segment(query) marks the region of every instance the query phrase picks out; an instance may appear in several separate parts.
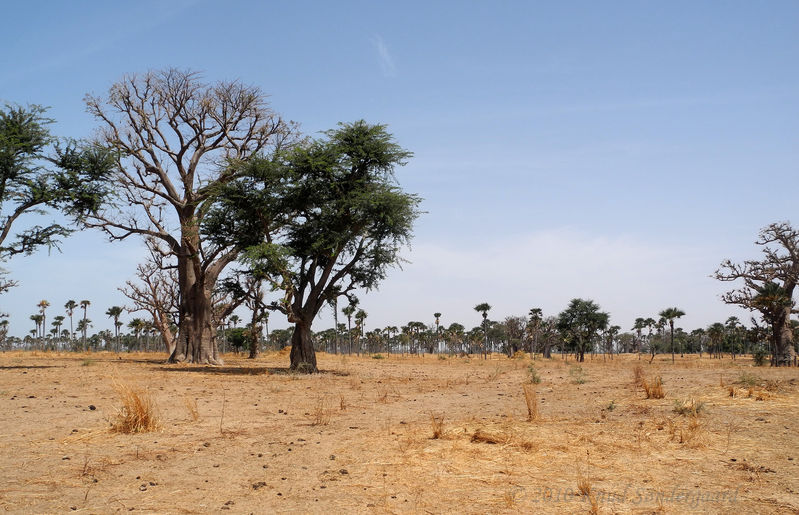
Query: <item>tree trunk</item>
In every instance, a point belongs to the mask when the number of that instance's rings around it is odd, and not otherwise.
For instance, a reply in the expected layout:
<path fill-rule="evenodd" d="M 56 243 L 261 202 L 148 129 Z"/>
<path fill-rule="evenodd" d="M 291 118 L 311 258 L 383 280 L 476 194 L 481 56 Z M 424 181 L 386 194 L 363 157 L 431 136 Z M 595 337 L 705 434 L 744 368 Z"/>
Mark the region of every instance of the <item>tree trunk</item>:
<path fill-rule="evenodd" d="M 181 320 L 176 345 L 170 357 L 169 362 L 183 362 L 218 365 L 223 364 L 219 356 L 212 326 L 210 290 L 205 287 L 202 278 L 194 279 L 194 274 L 190 272 L 188 279 L 193 279 L 188 289 L 181 288 L 182 291 L 186 291 L 181 300 Z"/>
<path fill-rule="evenodd" d="M 292 345 L 290 355 L 290 369 L 297 372 L 314 373 L 318 373 L 316 357 L 312 339 L 310 324 L 303 321 L 296 321 L 291 341 Z"/>
<path fill-rule="evenodd" d="M 793 332 L 790 321 L 791 307 L 786 307 L 780 317 L 777 324 L 773 325 L 774 349 L 774 353 L 772 361 L 774 366 L 790 366 L 793 362 L 796 355 L 793 346 Z"/>

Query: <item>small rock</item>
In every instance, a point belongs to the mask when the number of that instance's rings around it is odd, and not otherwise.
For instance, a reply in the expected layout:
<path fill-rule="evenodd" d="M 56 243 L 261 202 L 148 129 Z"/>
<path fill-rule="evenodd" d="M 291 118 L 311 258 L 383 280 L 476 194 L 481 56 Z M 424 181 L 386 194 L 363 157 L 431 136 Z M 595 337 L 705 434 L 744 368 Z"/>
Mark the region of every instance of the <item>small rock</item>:
<path fill-rule="evenodd" d="M 147 490 L 147 486 L 146 484 L 142 484 L 141 486 L 140 484 L 139 490 L 141 491 L 145 491 Z"/>
<path fill-rule="evenodd" d="M 63 456 L 62 459 L 63 460 L 69 460 L 71 459 L 67 456 Z"/>
<path fill-rule="evenodd" d="M 262 481 L 260 481 L 252 484 L 252 488 L 255 490 L 257 490 L 261 488 L 266 486 L 266 482 Z"/>
<path fill-rule="evenodd" d="M 343 475 L 347 475 L 348 473 L 347 469 L 341 469 L 340 468 L 339 473 Z"/>
<path fill-rule="evenodd" d="M 93 411 L 97 409 L 95 405 L 91 404 L 93 405 L 89 405 L 88 408 L 89 410 Z"/>

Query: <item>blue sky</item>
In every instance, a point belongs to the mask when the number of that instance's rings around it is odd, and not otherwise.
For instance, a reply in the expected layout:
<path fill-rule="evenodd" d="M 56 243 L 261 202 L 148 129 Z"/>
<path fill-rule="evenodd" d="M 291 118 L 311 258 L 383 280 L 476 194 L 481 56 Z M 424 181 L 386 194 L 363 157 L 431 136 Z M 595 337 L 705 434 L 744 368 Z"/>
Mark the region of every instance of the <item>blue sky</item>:
<path fill-rule="evenodd" d="M 167 67 L 199 69 L 208 80 L 239 79 L 267 91 L 273 108 L 313 135 L 340 122 L 361 119 L 383 123 L 415 157 L 397 173 L 403 187 L 425 198 L 408 264 L 391 275 L 378 291 L 361 295 L 368 327 L 432 320 L 433 311 L 443 312 L 442 323 L 479 324 L 473 305 L 486 301 L 493 305 L 492 319 L 524 314 L 535 305 L 555 315 L 574 297 L 590 297 L 611 313 L 612 321 L 628 330 L 636 316 L 652 316 L 668 306 L 680 306 L 687 314 L 679 323 L 688 330 L 741 313 L 717 299 L 726 286 L 708 278 L 722 259 L 756 256 L 753 242 L 760 227 L 777 220 L 794 220 L 799 179 L 799 8 L 798 2 L 242 2 L 175 1 L 105 2 L 27 2 L 4 5 L 6 24 L 0 38 L 0 102 L 48 104 L 58 136 L 87 137 L 97 125 L 85 111 L 82 99 L 86 93 L 102 93 L 123 74 Z M 11 314 L 12 335 L 27 333 L 38 300 L 51 301 L 50 319 L 69 298 L 90 300 L 95 329 L 111 328 L 104 310 L 126 300 L 115 290 L 131 277 L 142 254 L 139 243 L 110 244 L 98 233 L 85 232 L 66 241 L 61 252 L 16 258 L 4 265 L 22 285 L 0 298 L 0 309 Z M 330 326 L 326 312 L 313 329 Z M 286 326 L 275 313 L 272 326 Z"/>

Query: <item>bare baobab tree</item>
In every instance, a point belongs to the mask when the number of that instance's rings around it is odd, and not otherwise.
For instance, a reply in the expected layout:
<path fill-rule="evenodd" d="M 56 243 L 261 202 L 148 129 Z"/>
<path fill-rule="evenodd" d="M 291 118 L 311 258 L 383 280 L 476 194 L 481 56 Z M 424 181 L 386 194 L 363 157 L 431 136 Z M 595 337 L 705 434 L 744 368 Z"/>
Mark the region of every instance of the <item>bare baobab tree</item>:
<path fill-rule="evenodd" d="M 217 280 L 227 265 L 236 259 L 241 249 L 235 244 L 207 244 L 201 229 L 203 218 L 221 186 L 235 179 L 241 167 L 230 166 L 258 154 L 267 154 L 294 143 L 296 128 L 271 111 L 261 89 L 234 82 L 204 83 L 196 72 L 168 70 L 126 76 L 111 86 L 106 96 L 86 95 L 87 109 L 102 125 L 95 143 L 115 151 L 117 160 L 111 184 L 113 192 L 104 208 L 89 218 L 88 225 L 105 231 L 111 240 L 121 240 L 133 235 L 159 240 L 176 263 L 179 294 L 179 325 L 177 342 L 169 360 L 219 364 L 213 323 L 211 295 Z M 118 206 L 131 206 L 124 211 Z"/>

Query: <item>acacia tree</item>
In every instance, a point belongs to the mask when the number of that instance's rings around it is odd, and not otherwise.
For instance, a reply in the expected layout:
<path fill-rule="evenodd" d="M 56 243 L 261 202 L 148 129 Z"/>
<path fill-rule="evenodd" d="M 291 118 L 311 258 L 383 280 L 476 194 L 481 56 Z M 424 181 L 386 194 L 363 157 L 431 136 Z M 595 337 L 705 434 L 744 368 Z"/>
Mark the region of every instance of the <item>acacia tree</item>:
<path fill-rule="evenodd" d="M 723 281 L 743 281 L 743 286 L 726 293 L 721 297 L 725 303 L 738 305 L 750 310 L 760 312 L 763 319 L 771 327 L 772 353 L 772 366 L 790 365 L 796 355 L 793 346 L 793 333 L 790 318 L 794 303 L 793 296 L 799 277 L 799 232 L 791 226 L 789 222 L 779 222 L 768 225 L 761 230 L 755 244 L 761 247 L 762 256 L 760 260 L 747 260 L 742 263 L 733 263 L 729 260 L 724 261 L 714 275 L 716 279 Z"/>
<path fill-rule="evenodd" d="M 212 290 L 225 267 L 236 259 L 241 249 L 233 239 L 209 246 L 201 229 L 203 219 L 221 186 L 236 179 L 242 168 L 234 165 L 259 153 L 269 153 L 292 142 L 295 132 L 293 125 L 285 122 L 270 109 L 261 90 L 238 82 L 204 83 L 196 72 L 169 70 L 127 76 L 111 86 L 106 97 L 86 95 L 87 110 L 101 123 L 97 144 L 114 150 L 118 156 L 112 180 L 113 195 L 102 210 L 89 219 L 89 225 L 104 230 L 111 240 L 122 240 L 134 235 L 160 240 L 177 268 L 179 292 L 179 336 L 169 360 L 219 364 L 212 318 Z"/>
<path fill-rule="evenodd" d="M 52 221 L 49 225 L 33 225 L 18 233 L 11 239 L 12 228 L 24 217 L 31 214 L 44 215 L 46 207 L 64 212 L 72 221 L 78 222 L 98 208 L 106 193 L 104 182 L 112 164 L 111 154 L 99 147 L 69 142 L 60 146 L 47 127 L 53 120 L 45 117 L 46 109 L 40 106 L 20 107 L 8 106 L 0 111 L 0 260 L 19 254 L 29 254 L 42 246 L 58 248 L 60 239 L 72 233 L 73 229 Z M 2 278 L 3 270 L 0 274 L 0 294 L 17 284 Z"/>
<path fill-rule="evenodd" d="M 559 314 L 557 326 L 566 340 L 572 342 L 575 346 L 575 351 L 579 362 L 583 362 L 585 350 L 591 345 L 599 331 L 607 327 L 609 320 L 609 314 L 601 311 L 599 306 L 591 300 L 576 298 L 571 300 L 568 308 Z"/>
<path fill-rule="evenodd" d="M 356 288 L 373 289 L 386 275 L 389 269 L 401 263 L 400 251 L 409 241 L 420 198 L 404 192 L 395 184 L 394 168 L 401 165 L 412 155 L 397 145 L 384 126 L 357 121 L 326 132 L 323 139 L 306 143 L 274 159 L 255 159 L 243 164 L 245 178 L 231 184 L 222 195 L 223 200 L 208 219 L 207 232 L 225 240 L 232 237 L 247 249 L 244 259 L 250 274 L 268 281 L 272 288 L 283 293 L 282 299 L 271 303 L 270 308 L 286 315 L 289 322 L 295 324 L 290 357 L 292 370 L 317 372 L 316 358 L 311 337 L 311 325 L 320 309 L 335 297 L 350 296 Z"/>

